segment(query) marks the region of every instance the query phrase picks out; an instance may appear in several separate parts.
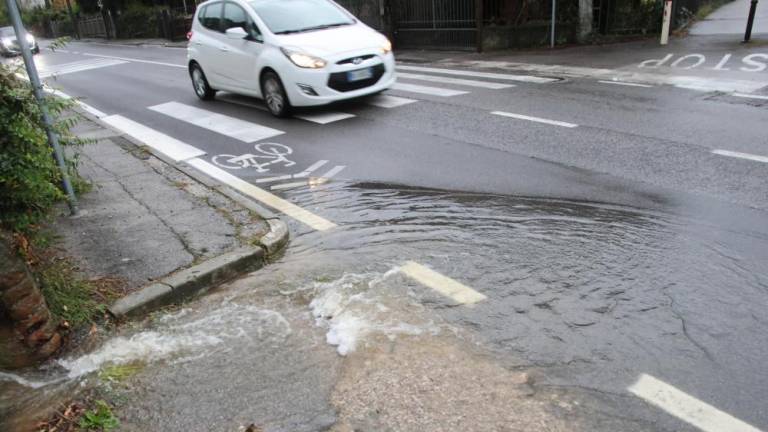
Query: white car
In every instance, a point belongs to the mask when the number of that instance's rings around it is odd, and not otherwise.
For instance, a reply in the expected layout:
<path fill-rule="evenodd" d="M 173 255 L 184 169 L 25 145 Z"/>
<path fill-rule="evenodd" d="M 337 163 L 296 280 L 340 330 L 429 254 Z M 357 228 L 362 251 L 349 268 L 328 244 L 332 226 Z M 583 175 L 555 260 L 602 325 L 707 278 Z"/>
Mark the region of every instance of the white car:
<path fill-rule="evenodd" d="M 386 37 L 362 23 L 342 7 L 330 0 L 209 0 L 198 6 L 189 36 L 188 53 L 188 67 L 195 92 L 202 100 L 210 100 L 220 90 L 262 98 L 273 115 L 280 117 L 289 115 L 292 107 L 322 105 L 341 100 L 356 98 L 385 91 L 395 82 L 395 62 L 390 41 Z"/>

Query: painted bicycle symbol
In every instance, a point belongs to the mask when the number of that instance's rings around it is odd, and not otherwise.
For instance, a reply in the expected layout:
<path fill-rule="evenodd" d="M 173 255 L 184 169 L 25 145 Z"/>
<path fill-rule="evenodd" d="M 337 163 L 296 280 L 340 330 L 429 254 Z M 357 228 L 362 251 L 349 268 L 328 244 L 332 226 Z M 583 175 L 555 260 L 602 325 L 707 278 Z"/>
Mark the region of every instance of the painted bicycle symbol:
<path fill-rule="evenodd" d="M 268 167 L 275 164 L 283 164 L 284 167 L 289 167 L 295 165 L 294 161 L 289 160 L 286 156 L 292 154 L 293 150 L 289 147 L 285 145 L 277 143 L 260 143 L 253 146 L 258 154 L 247 153 L 242 155 L 220 154 L 212 157 L 212 162 L 217 165 L 224 168 L 234 170 L 248 168 L 255 168 L 258 173 L 264 173 L 270 170 Z"/>

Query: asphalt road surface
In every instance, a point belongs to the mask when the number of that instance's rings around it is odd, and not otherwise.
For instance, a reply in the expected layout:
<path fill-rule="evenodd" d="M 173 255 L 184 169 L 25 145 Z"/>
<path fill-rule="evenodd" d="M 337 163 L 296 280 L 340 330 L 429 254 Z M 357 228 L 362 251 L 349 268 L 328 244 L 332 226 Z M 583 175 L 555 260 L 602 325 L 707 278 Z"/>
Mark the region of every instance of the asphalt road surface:
<path fill-rule="evenodd" d="M 368 319 L 381 334 L 429 334 L 435 321 L 454 329 L 493 354 L 505 371 L 531 368 L 540 372 L 540 390 L 573 394 L 587 412 L 570 430 L 768 430 L 768 319 L 768 125 L 768 98 L 760 86 L 768 71 L 732 71 L 724 77 L 687 70 L 617 67 L 612 80 L 611 70 L 553 69 L 477 61 L 399 64 L 398 86 L 382 95 L 316 109 L 301 110 L 291 119 L 273 119 L 255 99 L 220 93 L 213 102 L 200 102 L 192 92 L 183 49 L 74 43 L 55 53 L 46 51 L 36 59 L 50 86 L 80 99 L 102 120 L 128 134 L 157 143 L 162 153 L 170 137 L 197 149 L 194 157 L 177 160 L 225 182 L 240 179 L 271 193 L 260 204 L 281 211 L 286 200 L 309 212 L 283 217 L 291 225 L 293 240 L 288 252 L 260 280 L 199 302 L 190 316 L 170 317 L 174 330 L 219 316 L 224 327 L 234 325 L 221 316 L 245 316 L 283 341 L 286 327 L 301 317 L 283 310 L 286 322 L 247 308 L 264 305 L 251 291 L 310 292 L 311 310 L 322 318 L 327 295 L 342 296 L 356 319 Z M 170 430 L 215 430 L 216 395 L 205 391 L 206 381 L 190 388 L 184 383 L 213 370 L 242 397 L 248 390 L 239 387 L 251 353 L 263 349 L 264 340 L 252 344 L 232 337 L 237 361 L 228 362 L 214 353 L 206 360 L 149 372 L 132 418 L 165 404 L 178 412 L 184 403 L 151 396 L 160 392 L 199 395 L 197 413 L 180 422 L 158 415 L 146 417 Z M 285 364 L 258 357 L 274 371 L 291 366 L 305 372 L 314 364 L 327 366 L 329 377 L 290 376 L 326 392 L 339 369 L 335 359 L 306 348 L 294 339 L 289 345 L 296 354 Z M 278 430 L 316 430 L 334 422 L 334 412 L 316 394 L 301 401 L 314 420 L 279 415 L 262 421 Z M 331 319 L 327 338 L 343 353 L 353 352 L 358 341 Z M 259 408 L 234 404 L 233 412 L 278 410 L 290 402 L 277 399 Z M 449 299 L 420 291 L 434 284 L 454 287 Z M 394 318 L 379 322 L 374 303 L 391 311 Z M 479 292 L 484 298 L 473 307 L 461 306 Z M 425 317 L 413 319 L 415 304 L 426 309 Z M 390 274 L 399 267 L 410 282 Z M 627 65 L 647 60 L 639 53 Z M 136 429 L 149 425 L 136 419 Z"/>

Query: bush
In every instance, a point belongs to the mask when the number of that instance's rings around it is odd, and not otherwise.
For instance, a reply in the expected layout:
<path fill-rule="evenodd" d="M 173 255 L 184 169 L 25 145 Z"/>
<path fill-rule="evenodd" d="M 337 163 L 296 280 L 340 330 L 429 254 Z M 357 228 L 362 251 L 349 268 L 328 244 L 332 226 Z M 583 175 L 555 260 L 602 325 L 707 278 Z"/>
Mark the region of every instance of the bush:
<path fill-rule="evenodd" d="M 39 221 L 48 214 L 53 205 L 66 197 L 60 188 L 62 178 L 52 154 L 42 122 L 41 113 L 29 84 L 16 76 L 18 70 L 6 65 L 0 65 L 0 224 L 12 230 L 23 231 Z M 48 96 L 45 103 L 53 119 L 57 119 L 55 127 L 61 144 L 65 146 L 80 144 L 80 140 L 72 136 L 69 130 L 75 123 L 74 118 L 62 118 L 63 112 L 72 106 L 73 102 Z M 68 163 L 68 169 L 71 176 L 76 178 L 75 161 L 71 159 Z"/>

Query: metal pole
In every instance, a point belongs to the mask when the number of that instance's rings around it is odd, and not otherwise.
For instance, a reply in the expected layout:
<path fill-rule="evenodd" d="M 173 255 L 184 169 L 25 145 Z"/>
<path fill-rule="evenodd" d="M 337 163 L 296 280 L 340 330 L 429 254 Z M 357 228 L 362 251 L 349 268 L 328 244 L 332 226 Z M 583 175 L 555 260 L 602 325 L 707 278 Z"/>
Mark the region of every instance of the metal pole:
<path fill-rule="evenodd" d="M 77 201 L 67 171 L 65 159 L 51 120 L 48 110 L 46 106 L 42 87 L 27 39 L 27 33 L 23 26 L 18 8 L 15 0 L 6 0 L 9 16 L 12 22 L 18 42 L 20 46 L 25 65 L 30 82 L 33 88 L 33 92 L 41 111 L 44 127 L 49 143 L 53 149 L 55 159 L 61 173 L 63 186 L 68 198 L 68 203 L 72 216 L 78 215 Z"/>
<path fill-rule="evenodd" d="M 556 0 L 552 0 L 552 7 L 551 28 L 551 40 L 550 47 L 554 49 L 555 43 L 555 37 L 556 15 Z"/>
<path fill-rule="evenodd" d="M 672 10 L 672 0 L 666 0 L 664 4 L 663 15 L 662 29 L 660 39 L 660 45 L 667 45 L 669 37 L 671 20 Z"/>
<path fill-rule="evenodd" d="M 745 43 L 750 41 L 753 25 L 754 20 L 756 12 L 756 8 L 759 0 L 752 0 L 748 17 L 747 27 L 746 28 L 744 40 Z"/>

